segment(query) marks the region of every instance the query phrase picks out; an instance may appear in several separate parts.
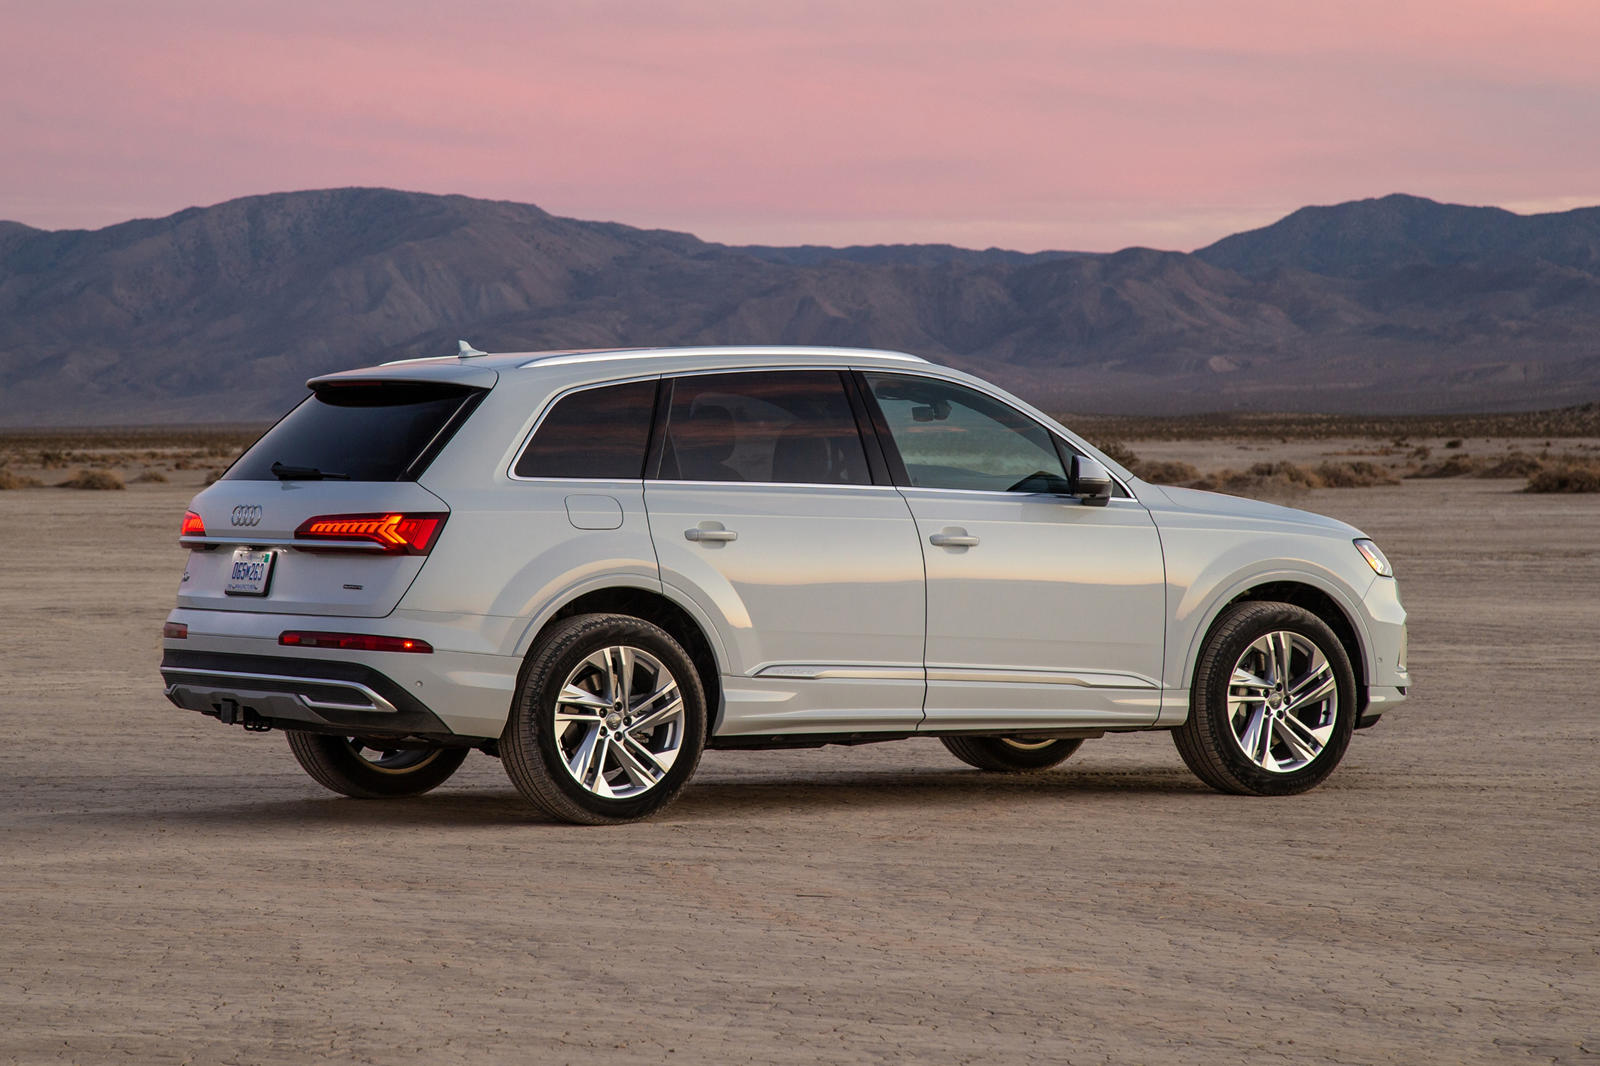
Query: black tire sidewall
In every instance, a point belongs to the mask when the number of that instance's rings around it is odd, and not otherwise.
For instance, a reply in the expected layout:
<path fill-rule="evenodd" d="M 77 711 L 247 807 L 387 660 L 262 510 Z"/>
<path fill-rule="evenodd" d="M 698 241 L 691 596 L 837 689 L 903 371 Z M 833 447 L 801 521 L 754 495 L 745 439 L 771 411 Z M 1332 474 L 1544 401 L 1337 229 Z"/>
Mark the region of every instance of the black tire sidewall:
<path fill-rule="evenodd" d="M 1014 773 L 1043 771 L 1060 764 L 1077 752 L 1084 741 L 1077 738 L 1065 738 L 1054 740 L 1047 746 L 1035 749 L 1020 749 L 1005 743 L 1005 738 L 997 736 L 962 736 L 941 738 L 945 748 L 963 762 L 985 771 Z"/>
<path fill-rule="evenodd" d="M 706 715 L 703 687 L 690 657 L 671 636 L 650 622 L 626 616 L 605 616 L 570 641 L 551 641 L 562 645 L 553 655 L 535 655 L 535 668 L 525 680 L 518 706 L 517 725 L 525 738 L 530 727 L 538 756 L 548 778 L 568 801 L 605 821 L 627 821 L 647 816 L 675 797 L 695 770 L 705 741 Z M 556 699 L 571 670 L 584 658 L 605 646 L 629 645 L 651 653 L 671 671 L 684 700 L 684 734 L 677 759 L 663 780 L 640 796 L 611 800 L 592 793 L 573 780 L 557 746 L 553 717 Z"/>
<path fill-rule="evenodd" d="M 1213 632 L 1199 666 L 1196 691 L 1202 698 L 1195 710 L 1196 726 L 1205 732 L 1222 765 L 1218 767 L 1234 790 L 1259 795 L 1285 795 L 1303 792 L 1322 782 L 1340 763 L 1352 736 L 1356 711 L 1357 689 L 1353 668 L 1342 642 L 1324 622 L 1309 611 L 1291 604 L 1244 604 L 1234 611 L 1249 610 L 1247 623 L 1228 625 L 1235 618 L 1226 616 Z M 1254 764 L 1240 748 L 1229 723 L 1228 690 L 1233 668 L 1250 644 L 1267 633 L 1281 630 L 1301 635 L 1316 645 L 1334 669 L 1336 690 L 1334 731 L 1325 747 L 1308 766 L 1288 773 L 1272 773 Z"/>
<path fill-rule="evenodd" d="M 469 752 L 466 748 L 439 747 L 431 749 L 433 757 L 424 763 L 401 771 L 384 771 L 373 766 L 352 748 L 344 736 L 290 730 L 291 749 L 309 775 L 329 789 L 356 798 L 383 798 L 421 795 L 441 785 L 459 769 Z"/>

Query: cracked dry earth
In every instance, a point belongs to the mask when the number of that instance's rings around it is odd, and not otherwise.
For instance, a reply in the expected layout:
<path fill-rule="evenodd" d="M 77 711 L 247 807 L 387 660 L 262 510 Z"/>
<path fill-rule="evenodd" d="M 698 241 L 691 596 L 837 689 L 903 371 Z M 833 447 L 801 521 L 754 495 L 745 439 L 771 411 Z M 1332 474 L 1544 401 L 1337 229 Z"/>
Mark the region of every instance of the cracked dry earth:
<path fill-rule="evenodd" d="M 189 489 L 141 485 L 122 493 L 0 492 L 0 761 L 0 1060 L 20 1062 L 261 1063 L 652 1062 L 1600 1062 L 1600 891 L 1596 891 L 1600 497 L 1521 496 L 1518 483 L 1462 480 L 1314 492 L 1295 502 L 1362 525 L 1395 559 L 1412 622 L 1413 702 L 1354 740 L 1345 764 L 1320 791 L 1282 801 L 1221 797 L 1193 781 L 1161 733 L 1094 740 L 1061 769 L 1028 779 L 982 774 L 959 765 L 933 741 L 781 753 L 710 753 L 681 801 L 655 822 L 615 829 L 578 829 L 542 821 L 520 802 L 494 760 L 475 754 L 453 782 L 424 799 L 370 803 L 331 797 L 300 772 L 279 735 L 252 736 L 168 706 L 155 674 L 159 630 L 182 566 L 174 535 Z"/>

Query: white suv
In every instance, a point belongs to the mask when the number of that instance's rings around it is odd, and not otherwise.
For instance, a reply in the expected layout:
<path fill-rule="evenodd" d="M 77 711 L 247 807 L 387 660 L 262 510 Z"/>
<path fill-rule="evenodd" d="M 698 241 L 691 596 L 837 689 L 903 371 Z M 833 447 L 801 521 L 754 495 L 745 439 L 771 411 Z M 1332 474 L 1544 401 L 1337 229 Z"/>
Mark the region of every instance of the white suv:
<path fill-rule="evenodd" d="M 900 353 L 804 348 L 693 348 L 481 355 L 464 346 L 460 357 L 399 362 L 312 379 L 311 394 L 194 499 L 179 538 L 191 551 L 165 632 L 162 672 L 172 703 L 251 730 L 284 729 L 299 763 L 323 786 L 354 797 L 417 795 L 445 781 L 473 748 L 501 757 L 516 788 L 550 815 L 579 823 L 612 823 L 650 815 L 683 789 L 704 749 L 853 744 L 931 734 L 966 763 L 988 771 L 1043 770 L 1107 731 L 1170 729 L 1186 762 L 1208 785 L 1237 794 L 1289 794 L 1315 786 L 1338 764 L 1353 733 L 1406 696 L 1405 619 L 1388 561 L 1359 531 L 1329 518 L 1252 501 L 1143 483 L 1041 412 L 977 378 Z"/>

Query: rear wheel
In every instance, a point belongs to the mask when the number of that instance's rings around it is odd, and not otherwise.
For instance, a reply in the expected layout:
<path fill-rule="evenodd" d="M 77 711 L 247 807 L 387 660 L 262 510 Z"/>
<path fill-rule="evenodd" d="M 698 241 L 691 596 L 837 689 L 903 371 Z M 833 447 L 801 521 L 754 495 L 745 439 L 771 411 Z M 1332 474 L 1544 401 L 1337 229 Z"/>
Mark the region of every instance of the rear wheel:
<path fill-rule="evenodd" d="M 1027 739 L 997 736 L 940 737 L 944 746 L 960 760 L 980 769 L 998 772 L 1026 772 L 1039 771 L 1056 766 L 1074 754 L 1083 743 L 1082 739 Z"/>
<path fill-rule="evenodd" d="M 316 782 L 333 791 L 356 798 L 381 798 L 420 795 L 442 784 L 461 766 L 469 749 L 432 746 L 401 747 L 396 741 L 377 738 L 345 737 L 291 730 L 287 732 L 290 749 L 302 767 Z"/>
<path fill-rule="evenodd" d="M 705 741 L 706 713 L 702 684 L 689 656 L 669 634 L 651 623 L 628 616 L 591 613 L 562 620 L 541 637 L 531 655 L 499 748 L 509 777 L 522 794 L 553 817 L 579 824 L 614 824 L 649 817 L 676 797 L 695 770 Z"/>
<path fill-rule="evenodd" d="M 1196 776 L 1219 791 L 1239 794 L 1283 795 L 1304 792 L 1322 782 L 1341 761 L 1354 728 L 1356 689 L 1353 670 L 1343 645 L 1325 622 L 1301 607 L 1282 603 L 1248 602 L 1232 607 L 1217 623 L 1204 646 L 1192 688 L 1190 718 L 1172 734 L 1179 753 Z"/>

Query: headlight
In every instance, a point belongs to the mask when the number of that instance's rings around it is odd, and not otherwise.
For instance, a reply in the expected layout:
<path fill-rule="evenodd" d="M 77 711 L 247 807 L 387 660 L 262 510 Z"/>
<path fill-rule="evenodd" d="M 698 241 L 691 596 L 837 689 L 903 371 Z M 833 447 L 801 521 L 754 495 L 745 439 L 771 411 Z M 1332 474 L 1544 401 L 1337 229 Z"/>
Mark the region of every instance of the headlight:
<path fill-rule="evenodd" d="M 1374 572 L 1383 577 L 1393 577 L 1393 571 L 1391 565 L 1383 553 L 1372 540 L 1364 538 L 1352 541 L 1355 547 L 1370 565 Z"/>

